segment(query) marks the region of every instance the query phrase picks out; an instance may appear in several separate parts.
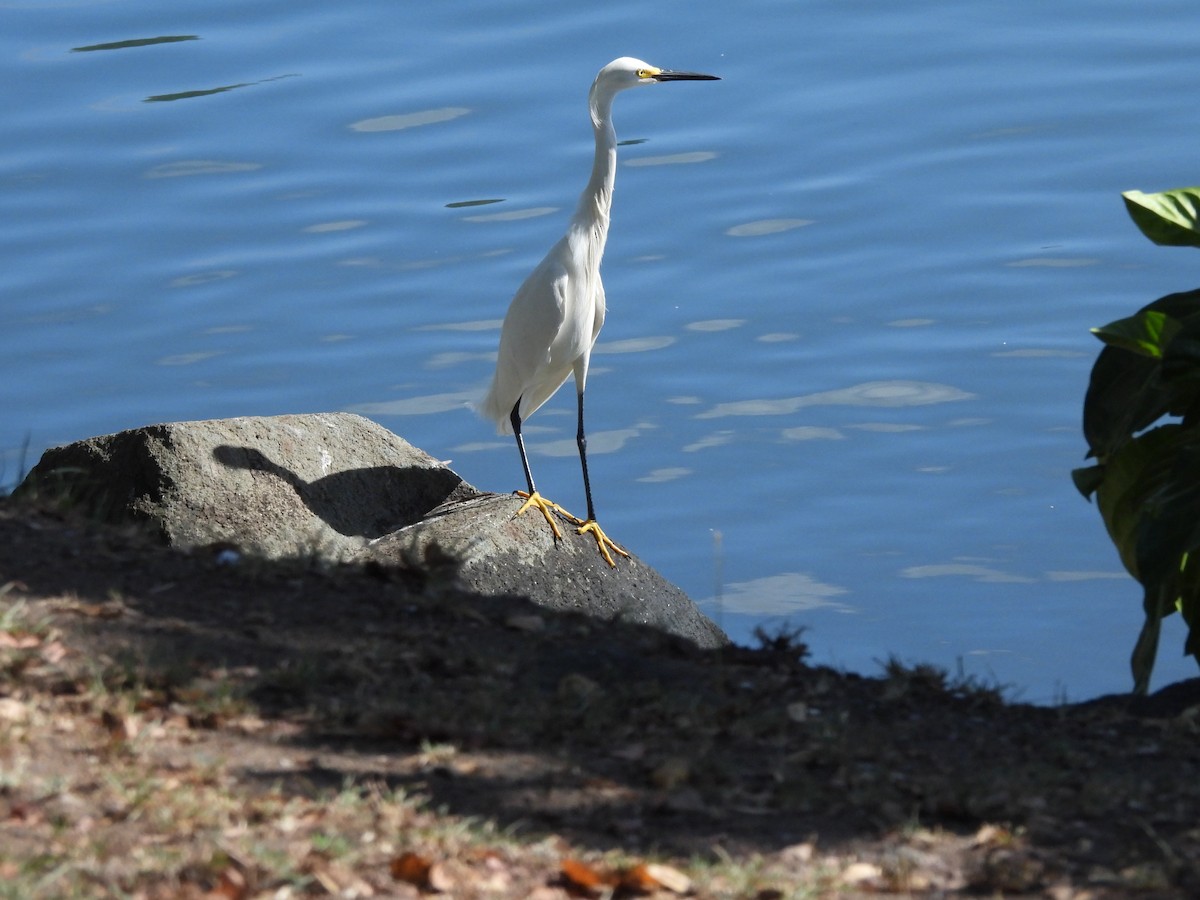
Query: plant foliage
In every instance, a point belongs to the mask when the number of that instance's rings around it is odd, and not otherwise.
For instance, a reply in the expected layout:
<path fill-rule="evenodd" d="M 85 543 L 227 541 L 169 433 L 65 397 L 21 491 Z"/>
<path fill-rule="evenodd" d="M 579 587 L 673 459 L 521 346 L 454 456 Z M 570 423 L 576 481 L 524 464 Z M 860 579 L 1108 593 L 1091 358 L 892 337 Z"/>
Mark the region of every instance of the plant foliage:
<path fill-rule="evenodd" d="M 1147 692 L 1156 655 L 1162 619 L 1178 610 L 1190 629 L 1184 651 L 1200 661 L 1200 289 L 1163 296 L 1133 315 L 1092 330 L 1105 345 L 1094 364 L 1084 406 L 1084 434 L 1096 464 L 1072 472 L 1077 489 L 1087 498 L 1095 497 L 1101 516 L 1128 572 L 1143 585 L 1145 621 L 1131 657 L 1135 693 Z M 1200 247 L 1200 187 L 1149 194 L 1131 190 L 1123 195 L 1130 216 L 1147 237 L 1161 245 Z"/>

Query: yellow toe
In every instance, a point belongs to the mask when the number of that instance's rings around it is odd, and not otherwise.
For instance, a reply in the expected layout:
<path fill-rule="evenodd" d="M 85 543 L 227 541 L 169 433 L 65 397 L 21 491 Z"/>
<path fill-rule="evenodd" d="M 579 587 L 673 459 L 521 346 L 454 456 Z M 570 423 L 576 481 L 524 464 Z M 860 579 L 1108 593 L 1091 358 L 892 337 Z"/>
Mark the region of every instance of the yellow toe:
<path fill-rule="evenodd" d="M 595 538 L 599 551 L 610 567 L 615 567 L 615 563 L 609 549 L 628 559 L 630 554 L 608 537 L 593 518 L 581 523 L 576 532 L 580 534 L 590 533 Z"/>
<path fill-rule="evenodd" d="M 522 491 L 517 491 L 517 496 L 525 498 L 525 502 L 516 513 L 518 517 L 532 507 L 539 509 L 552 529 L 556 541 L 561 540 L 562 535 L 552 516 L 552 512 L 561 509 L 558 505 L 545 499 L 536 491 L 529 493 Z"/>

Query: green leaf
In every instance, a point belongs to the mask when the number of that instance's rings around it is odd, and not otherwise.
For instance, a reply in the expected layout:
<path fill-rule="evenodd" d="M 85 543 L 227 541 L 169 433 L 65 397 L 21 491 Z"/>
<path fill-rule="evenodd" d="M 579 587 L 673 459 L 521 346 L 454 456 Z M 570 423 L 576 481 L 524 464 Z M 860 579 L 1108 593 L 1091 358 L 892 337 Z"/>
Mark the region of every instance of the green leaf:
<path fill-rule="evenodd" d="M 1074 485 L 1084 498 L 1090 501 L 1092 495 L 1098 490 L 1104 479 L 1105 469 L 1104 465 L 1095 465 L 1088 467 L 1083 467 L 1072 470 L 1071 474 Z"/>
<path fill-rule="evenodd" d="M 1133 350 L 1115 339 L 1103 349 L 1094 364 L 1084 405 L 1083 426 L 1091 455 L 1103 461 L 1136 434 L 1170 411 L 1189 408 L 1189 401 L 1200 393 L 1200 381 L 1193 382 L 1188 376 L 1188 347 L 1179 340 L 1194 333 L 1200 338 L 1200 290 L 1165 295 L 1147 305 L 1136 315 L 1098 329 L 1097 333 L 1131 333 L 1163 347 L 1161 360 L 1140 348 Z M 1200 360 L 1196 360 L 1196 371 L 1200 374 Z M 1168 325 L 1166 319 L 1179 325 Z M 1147 318 L 1146 313 L 1159 314 Z M 1164 342 L 1173 333 L 1174 339 Z"/>
<path fill-rule="evenodd" d="M 1111 456 L 1104 468 L 1103 479 L 1096 492 L 1097 504 L 1109 534 L 1127 570 L 1149 591 L 1150 586 L 1141 569 L 1140 539 L 1145 528 L 1147 507 L 1168 482 L 1183 435 L 1181 425 L 1171 424 L 1155 428 L 1129 441 Z"/>
<path fill-rule="evenodd" d="M 1161 359 L 1167 346 L 1182 327 L 1177 321 L 1161 311 L 1147 308 L 1140 311 L 1134 315 L 1091 330 L 1104 343 L 1157 359 Z"/>
<path fill-rule="evenodd" d="M 1200 187 L 1190 187 L 1149 194 L 1134 190 L 1121 193 L 1128 213 L 1144 235 L 1157 244 L 1165 246 L 1183 246 L 1200 247 Z"/>

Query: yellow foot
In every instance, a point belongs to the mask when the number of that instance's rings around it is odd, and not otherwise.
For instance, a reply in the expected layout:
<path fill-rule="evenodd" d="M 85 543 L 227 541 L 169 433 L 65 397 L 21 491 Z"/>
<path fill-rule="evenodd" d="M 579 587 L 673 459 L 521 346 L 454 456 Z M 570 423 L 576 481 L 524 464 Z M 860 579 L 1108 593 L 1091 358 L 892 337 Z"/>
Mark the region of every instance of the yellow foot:
<path fill-rule="evenodd" d="M 552 516 L 553 511 L 564 512 L 557 504 L 547 500 L 536 491 L 531 494 L 523 491 L 516 491 L 517 496 L 525 498 L 525 502 L 516 513 L 518 517 L 532 507 L 539 509 L 552 529 L 556 543 L 563 538 Z"/>
<path fill-rule="evenodd" d="M 601 554 L 610 567 L 615 567 L 615 563 L 609 551 L 610 548 L 621 556 L 629 558 L 630 554 L 608 537 L 593 518 L 582 523 L 576 531 L 580 534 L 591 533 L 596 541 Z"/>

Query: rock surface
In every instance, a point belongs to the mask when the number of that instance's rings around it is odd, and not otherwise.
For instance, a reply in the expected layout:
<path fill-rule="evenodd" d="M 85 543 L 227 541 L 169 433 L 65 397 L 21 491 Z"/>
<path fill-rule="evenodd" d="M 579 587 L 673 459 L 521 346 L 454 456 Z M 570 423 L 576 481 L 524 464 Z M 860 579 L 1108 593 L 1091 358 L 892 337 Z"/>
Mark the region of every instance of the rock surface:
<path fill-rule="evenodd" d="M 437 460 L 372 421 L 352 414 L 336 413 L 159 424 L 93 438 L 48 450 L 17 491 L 61 497 L 104 521 L 148 523 L 169 545 L 185 548 L 225 543 L 266 558 L 314 557 L 331 561 L 443 568 L 447 578 L 476 593 L 518 595 L 547 607 L 649 625 L 711 648 L 729 639 L 677 588 L 635 557 L 618 559 L 616 569 L 603 562 L 591 537 L 578 535 L 566 520 L 559 525 L 564 539 L 556 542 L 544 518 L 535 511 L 517 518 L 518 498 L 480 492 Z"/>
<path fill-rule="evenodd" d="M 347 414 L 225 419 L 155 425 L 88 439 L 48 450 L 20 488 L 64 496 L 107 522 L 149 522 L 170 545 L 187 548 L 225 541 L 270 559 L 313 555 L 342 562 L 360 552 L 370 539 L 417 521 L 442 501 L 478 493 L 457 475 L 420 450 L 368 420 Z"/>
<path fill-rule="evenodd" d="M 445 503 L 421 521 L 375 540 L 361 558 L 391 563 L 408 559 L 424 559 L 446 555 L 459 562 L 455 575 L 462 586 L 477 593 L 521 595 L 550 608 L 646 625 L 684 637 L 703 648 L 720 646 L 728 640 L 721 630 L 695 607 L 686 594 L 632 554 L 629 558 L 615 557 L 615 569 L 602 560 L 593 537 L 576 533 L 574 525 L 565 520 L 558 522 L 562 540 L 557 542 L 544 517 L 534 509 L 519 517 L 515 515 L 523 500 L 512 495 L 482 494 Z"/>

